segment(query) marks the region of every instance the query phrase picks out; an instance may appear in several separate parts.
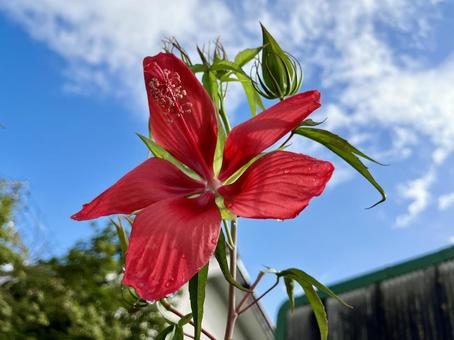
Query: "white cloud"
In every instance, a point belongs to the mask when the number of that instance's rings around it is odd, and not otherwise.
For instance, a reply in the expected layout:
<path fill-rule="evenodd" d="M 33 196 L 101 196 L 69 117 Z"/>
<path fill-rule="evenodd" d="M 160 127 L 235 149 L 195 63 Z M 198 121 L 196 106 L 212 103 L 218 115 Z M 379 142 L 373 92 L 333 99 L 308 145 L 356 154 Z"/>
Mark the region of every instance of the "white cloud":
<path fill-rule="evenodd" d="M 439 64 L 428 64 L 424 59 L 424 50 L 433 43 L 431 28 L 433 20 L 441 16 L 438 5 L 440 1 L 406 0 L 387 0 L 383 1 L 363 0 L 316 1 L 304 0 L 284 0 L 276 2 L 264 0 L 252 0 L 235 3 L 219 1 L 183 0 L 165 2 L 136 0 L 126 2 L 103 0 L 60 1 L 56 0 L 0 0 L 0 9 L 21 26 L 34 38 L 43 42 L 67 61 L 67 79 L 66 90 L 81 93 L 90 93 L 94 90 L 127 98 L 127 103 L 138 103 L 139 112 L 146 113 L 140 64 L 143 56 L 157 52 L 161 46 L 160 40 L 173 34 L 187 47 L 201 44 L 220 35 L 229 52 L 246 46 L 260 44 L 259 20 L 269 27 L 287 49 L 302 59 L 307 79 L 320 79 L 324 91 L 329 93 L 329 103 L 325 103 L 323 111 L 328 118 L 326 126 L 332 129 L 343 129 L 353 138 L 359 138 L 360 145 L 377 151 L 375 135 L 391 130 L 391 147 L 381 155 L 402 161 L 416 154 L 420 145 L 430 148 L 432 154 L 423 162 L 434 165 L 426 176 L 408 180 L 398 191 L 401 197 L 411 201 L 406 214 L 399 217 L 396 224 L 407 225 L 427 207 L 437 168 L 442 166 L 454 149 L 454 91 L 454 53 Z M 411 53 L 402 51 L 419 49 L 419 53 Z"/>
<path fill-rule="evenodd" d="M 435 172 L 432 168 L 423 176 L 399 186 L 398 188 L 400 195 L 404 198 L 412 201 L 405 213 L 397 217 L 395 223 L 397 227 L 407 227 L 417 218 L 422 211 L 426 209 L 430 202 L 431 196 L 430 191 L 430 187 L 433 183 L 435 179 Z"/>
<path fill-rule="evenodd" d="M 438 209 L 441 210 L 445 210 L 453 206 L 454 206 L 454 192 L 450 193 L 440 196 L 438 200 Z"/>

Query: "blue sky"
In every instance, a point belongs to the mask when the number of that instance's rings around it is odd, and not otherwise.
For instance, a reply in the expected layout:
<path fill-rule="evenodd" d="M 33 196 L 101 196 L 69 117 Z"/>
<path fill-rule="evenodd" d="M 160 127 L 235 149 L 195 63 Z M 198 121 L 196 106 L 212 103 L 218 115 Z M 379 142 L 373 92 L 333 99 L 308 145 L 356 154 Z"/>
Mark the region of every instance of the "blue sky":
<path fill-rule="evenodd" d="M 323 105 L 313 117 L 319 119 L 328 118 L 326 127 L 346 137 L 369 154 L 390 166 L 382 167 L 371 165 L 371 170 L 386 190 L 389 198 L 387 202 L 371 210 L 363 209 L 379 199 L 378 194 L 360 177 L 326 151 L 309 141 L 295 140 L 294 150 L 334 161 L 337 171 L 324 195 L 316 199 L 297 219 L 285 222 L 241 220 L 239 232 L 241 257 L 252 276 L 266 265 L 277 268 L 300 267 L 326 283 L 331 283 L 454 243 L 454 157 L 454 42 L 452 38 L 454 2 L 400 0 L 385 2 L 357 1 L 280 1 L 248 1 L 231 5 L 226 2 L 175 1 L 165 6 L 139 1 L 128 2 L 92 1 L 67 2 L 55 1 L 0 1 L 0 29 L 2 57 L 0 93 L 0 142 L 5 150 L 0 161 L 0 177 L 25 181 L 29 189 L 30 223 L 40 222 L 39 243 L 44 239 L 47 246 L 45 254 L 60 254 L 77 240 L 91 235 L 89 224 L 70 220 L 69 216 L 146 157 L 146 149 L 134 133 L 146 133 L 147 110 L 142 80 L 141 58 L 160 51 L 161 39 L 174 34 L 189 50 L 220 35 L 230 53 L 260 44 L 259 20 L 263 22 L 287 49 L 301 60 L 305 74 L 304 89 L 318 88 L 322 91 Z M 247 118 L 247 108 L 238 89 L 233 88 L 228 109 L 234 123 Z M 278 289 L 264 301 L 272 318 L 285 297 L 284 289 Z"/>

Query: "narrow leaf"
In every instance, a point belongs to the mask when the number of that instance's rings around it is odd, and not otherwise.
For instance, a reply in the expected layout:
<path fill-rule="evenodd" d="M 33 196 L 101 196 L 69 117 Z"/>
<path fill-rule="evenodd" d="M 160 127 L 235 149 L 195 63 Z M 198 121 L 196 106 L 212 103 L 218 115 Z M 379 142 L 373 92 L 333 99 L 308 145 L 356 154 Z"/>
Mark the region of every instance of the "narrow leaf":
<path fill-rule="evenodd" d="M 202 79 L 202 83 L 204 87 L 207 91 L 216 107 L 217 111 L 219 108 L 219 96 L 217 79 L 214 73 L 210 71 L 204 73 Z"/>
<path fill-rule="evenodd" d="M 248 48 L 241 51 L 236 55 L 234 60 L 235 64 L 236 64 L 241 67 L 243 66 L 250 61 L 261 51 L 262 47 L 259 47 L 255 48 Z"/>
<path fill-rule="evenodd" d="M 325 118 L 323 121 L 319 122 L 315 121 L 311 119 L 307 119 L 305 120 L 301 123 L 301 126 L 310 126 L 312 127 L 317 126 L 323 124 L 326 120 Z"/>
<path fill-rule="evenodd" d="M 183 317 L 178 321 L 178 325 L 183 326 L 188 323 L 192 320 L 192 313 L 190 313 L 188 314 Z"/>
<path fill-rule="evenodd" d="M 305 282 L 315 287 L 329 296 L 334 298 L 346 307 L 353 308 L 345 302 L 330 289 L 314 278 L 305 272 L 299 269 L 295 268 L 291 268 L 282 271 L 277 274 L 278 276 L 285 277 L 293 279 L 299 283 L 301 282 Z"/>
<path fill-rule="evenodd" d="M 215 256 L 218 262 L 220 268 L 226 280 L 231 284 L 237 288 L 241 290 L 246 292 L 250 292 L 250 289 L 244 287 L 233 278 L 229 270 L 226 251 L 225 244 L 226 243 L 224 234 L 221 229 L 219 236 L 218 243 L 215 252 Z"/>
<path fill-rule="evenodd" d="M 205 71 L 207 71 L 207 67 L 205 65 L 201 64 L 195 64 L 190 67 L 193 73 L 207 72 Z"/>
<path fill-rule="evenodd" d="M 309 284 L 303 281 L 304 282 L 298 282 L 302 287 L 315 315 L 320 332 L 320 336 L 321 340 L 327 340 L 328 336 L 328 321 L 326 312 L 323 303 L 311 284 Z"/>
<path fill-rule="evenodd" d="M 382 187 L 376 181 L 367 168 L 360 160 L 357 156 L 359 156 L 378 164 L 382 165 L 382 164 L 368 156 L 353 146 L 344 139 L 328 131 L 316 128 L 304 128 L 300 127 L 295 130 L 295 133 L 304 136 L 322 144 L 340 157 L 355 169 L 373 185 L 381 195 L 381 200 L 371 206 L 371 208 L 385 201 L 386 199 L 386 195 Z"/>
<path fill-rule="evenodd" d="M 145 144 L 155 157 L 166 160 L 174 165 L 189 177 L 199 181 L 203 179 L 194 171 L 184 164 L 178 160 L 172 155 L 151 139 L 144 136 L 138 133 L 137 134 L 139 137 Z"/>
<path fill-rule="evenodd" d="M 236 74 L 242 85 L 247 98 L 248 103 L 252 116 L 255 116 L 257 112 L 256 107 L 258 106 L 263 110 L 264 110 L 264 106 L 259 95 L 257 94 L 250 78 L 240 73 Z"/>
<path fill-rule="evenodd" d="M 167 327 L 163 330 L 163 331 L 156 336 L 155 340 L 168 340 L 172 339 L 174 334 L 175 334 L 175 325 L 171 325 Z"/>
<path fill-rule="evenodd" d="M 294 294 L 294 280 L 290 278 L 286 277 L 284 277 L 284 281 L 287 293 L 289 299 L 289 303 L 291 311 L 293 311 L 295 307 Z"/>
<path fill-rule="evenodd" d="M 203 308 L 205 297 L 205 291 L 207 279 L 208 271 L 208 263 L 189 281 L 189 291 L 190 299 L 192 314 L 194 322 L 194 337 L 196 340 L 200 340 L 202 327 L 203 312 Z"/>

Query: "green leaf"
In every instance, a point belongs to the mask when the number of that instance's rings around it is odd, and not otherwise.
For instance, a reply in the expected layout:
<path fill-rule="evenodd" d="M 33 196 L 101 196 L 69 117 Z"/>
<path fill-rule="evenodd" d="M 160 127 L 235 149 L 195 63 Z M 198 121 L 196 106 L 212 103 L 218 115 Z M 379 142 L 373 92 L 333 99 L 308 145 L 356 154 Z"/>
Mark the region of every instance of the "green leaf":
<path fill-rule="evenodd" d="M 217 111 L 219 108 L 219 98 L 218 85 L 216 76 L 213 72 L 209 71 L 203 74 L 202 79 L 202 83 L 204 87 L 207 91 L 212 100 L 215 105 Z"/>
<path fill-rule="evenodd" d="M 151 139 L 144 136 L 138 133 L 137 134 L 139 137 L 145 144 L 155 157 L 166 160 L 174 165 L 190 178 L 200 181 L 203 179 L 194 171 L 184 164 L 178 160 L 172 155 L 167 151 L 160 146 Z"/>
<path fill-rule="evenodd" d="M 208 263 L 189 281 L 189 291 L 190 299 L 192 314 L 194 322 L 194 337 L 196 340 L 200 340 L 202 327 L 203 311 L 203 306 L 205 298 L 205 291 L 207 279 L 208 271 Z"/>
<path fill-rule="evenodd" d="M 168 340 L 172 339 L 175 332 L 175 325 L 171 325 L 166 328 L 160 333 L 156 336 L 155 340 Z"/>
<path fill-rule="evenodd" d="M 219 236 L 218 243 L 215 252 L 215 256 L 218 262 L 220 268 L 226 280 L 231 284 L 237 288 L 245 292 L 250 292 L 250 289 L 244 287 L 233 278 L 229 270 L 225 245 L 226 243 L 224 234 L 221 229 Z"/>
<path fill-rule="evenodd" d="M 323 124 L 326 120 L 325 118 L 323 121 L 319 122 L 315 121 L 311 119 L 307 119 L 305 120 L 301 123 L 301 126 L 310 126 L 312 127 L 317 126 Z"/>
<path fill-rule="evenodd" d="M 259 106 L 264 111 L 264 106 L 262 102 L 260 97 L 255 90 L 253 83 L 249 76 L 235 63 L 230 61 L 224 60 L 215 63 L 211 66 L 210 70 L 215 71 L 230 71 L 234 73 L 242 85 L 247 98 L 249 107 L 252 115 L 255 116 L 256 114 L 256 107 Z M 222 81 L 228 81 L 225 79 L 229 79 L 231 73 L 223 74 L 219 79 Z"/>
<path fill-rule="evenodd" d="M 115 227 L 120 241 L 120 245 L 123 255 L 124 256 L 125 256 L 128 246 L 128 238 L 125 230 L 122 224 L 120 217 L 118 219 L 118 223 L 116 222 L 112 219 L 110 219 L 112 223 Z"/>
<path fill-rule="evenodd" d="M 245 75 L 246 77 L 247 75 L 242 69 L 242 68 L 235 63 L 231 61 L 225 60 L 219 60 L 212 64 L 209 71 L 232 71 L 236 73 L 240 73 Z"/>
<path fill-rule="evenodd" d="M 258 106 L 263 110 L 264 110 L 264 106 L 259 95 L 257 93 L 254 87 L 251 79 L 247 76 L 238 73 L 236 75 L 240 81 L 247 98 L 248 103 L 250 111 L 252 116 L 255 116 L 257 111 L 256 108 Z"/>
<path fill-rule="evenodd" d="M 184 340 L 184 336 L 183 327 L 181 325 L 177 324 L 175 327 L 175 330 L 172 338 L 170 339 L 173 340 Z"/>
<path fill-rule="evenodd" d="M 320 332 L 320 336 L 321 340 L 327 340 L 328 336 L 328 321 L 326 312 L 323 304 L 320 298 L 314 289 L 312 285 L 305 282 L 304 281 L 300 282 L 296 281 L 301 285 L 315 315 Z"/>
<path fill-rule="evenodd" d="M 290 278 L 284 276 L 284 281 L 287 293 L 289 299 L 289 303 L 291 311 L 293 311 L 295 307 L 294 294 L 294 280 Z"/>
<path fill-rule="evenodd" d="M 291 268 L 282 271 L 277 274 L 278 276 L 295 280 L 296 281 L 301 284 L 300 282 L 305 282 L 313 286 L 314 286 L 322 292 L 333 298 L 337 300 L 346 307 L 353 308 L 345 302 L 330 289 L 311 276 L 305 272 L 299 269 L 295 268 Z"/>
<path fill-rule="evenodd" d="M 201 64 L 195 64 L 190 67 L 193 73 L 195 73 L 206 72 L 208 69 L 205 65 Z"/>
<path fill-rule="evenodd" d="M 258 47 L 256 48 L 248 48 L 241 51 L 235 56 L 234 62 L 240 67 L 244 66 L 244 65 L 250 61 L 261 51 L 262 47 Z"/>
<path fill-rule="evenodd" d="M 188 323 L 192 320 L 192 313 L 190 313 L 186 315 L 179 320 L 178 323 L 179 326 L 183 326 Z"/>
<path fill-rule="evenodd" d="M 357 156 L 359 156 L 378 164 L 382 165 L 382 164 L 368 156 L 353 146 L 344 139 L 328 131 L 316 128 L 303 128 L 301 127 L 294 130 L 296 134 L 304 136 L 322 144 L 340 157 L 356 170 L 372 184 L 381 195 L 381 200 L 369 207 L 369 209 L 385 201 L 386 199 L 386 195 L 383 189 L 373 177 L 366 166 L 363 164 Z"/>

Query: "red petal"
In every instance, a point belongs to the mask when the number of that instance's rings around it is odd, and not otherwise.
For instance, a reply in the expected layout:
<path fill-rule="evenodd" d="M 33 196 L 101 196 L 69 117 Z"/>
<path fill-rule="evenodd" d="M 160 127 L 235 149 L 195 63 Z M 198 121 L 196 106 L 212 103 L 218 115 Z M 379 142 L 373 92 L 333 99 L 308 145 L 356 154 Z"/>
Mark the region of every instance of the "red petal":
<path fill-rule="evenodd" d="M 201 183 L 188 177 L 177 168 L 169 162 L 158 158 L 150 158 L 129 172 L 112 186 L 89 203 L 84 205 L 82 210 L 71 217 L 76 220 L 86 220 L 113 214 L 129 214 L 145 207 L 160 200 L 187 195 L 203 190 L 205 186 Z"/>
<path fill-rule="evenodd" d="M 221 218 L 212 193 L 206 193 L 194 199 L 180 198 L 161 201 L 147 208 L 137 215 L 133 225 L 130 241 L 126 257 L 126 269 L 123 283 L 135 288 L 141 297 L 147 300 L 158 300 L 176 291 L 196 274 L 208 261 L 215 249 L 219 235 Z"/>
<path fill-rule="evenodd" d="M 317 91 L 309 91 L 288 98 L 264 111 L 255 117 L 235 127 L 228 136 L 225 146 L 223 164 L 220 179 L 225 180 L 242 166 L 265 149 L 272 145 L 286 134 L 295 128 L 312 112 L 320 106 L 320 93 Z"/>
<path fill-rule="evenodd" d="M 235 183 L 220 188 L 219 192 L 223 196 L 226 207 L 236 214 L 241 217 L 287 219 L 296 217 L 308 204 L 311 198 L 321 194 L 334 169 L 333 165 L 329 162 L 318 160 L 308 156 L 284 151 L 275 151 L 264 156 L 251 165 L 241 177 Z"/>
<path fill-rule="evenodd" d="M 208 94 L 189 68 L 180 60 L 172 54 L 161 53 L 153 57 L 146 57 L 143 63 L 146 89 L 148 96 L 150 115 L 150 126 L 153 136 L 158 143 L 178 159 L 207 179 L 212 177 L 212 168 L 217 132 L 217 126 L 214 106 Z"/>

